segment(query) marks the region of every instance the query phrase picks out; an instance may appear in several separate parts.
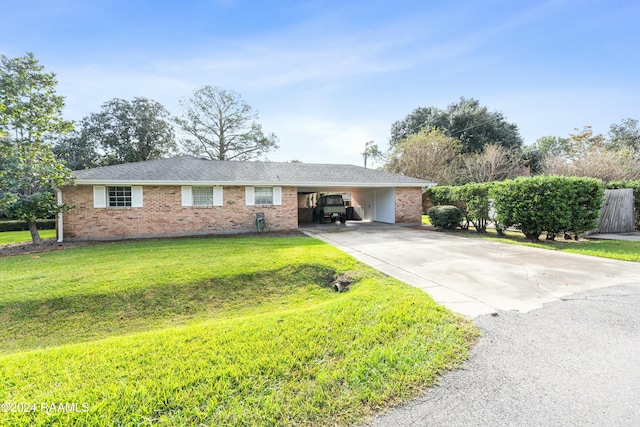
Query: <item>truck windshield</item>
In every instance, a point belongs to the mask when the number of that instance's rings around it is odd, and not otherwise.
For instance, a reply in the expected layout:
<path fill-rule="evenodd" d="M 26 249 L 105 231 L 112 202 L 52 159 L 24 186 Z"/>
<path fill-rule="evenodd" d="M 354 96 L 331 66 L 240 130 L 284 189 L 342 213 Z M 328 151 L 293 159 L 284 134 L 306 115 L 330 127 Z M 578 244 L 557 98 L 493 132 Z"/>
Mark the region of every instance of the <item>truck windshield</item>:
<path fill-rule="evenodd" d="M 341 196 L 328 196 L 330 197 L 326 197 L 325 202 L 326 205 L 334 205 L 343 206 L 343 200 Z"/>

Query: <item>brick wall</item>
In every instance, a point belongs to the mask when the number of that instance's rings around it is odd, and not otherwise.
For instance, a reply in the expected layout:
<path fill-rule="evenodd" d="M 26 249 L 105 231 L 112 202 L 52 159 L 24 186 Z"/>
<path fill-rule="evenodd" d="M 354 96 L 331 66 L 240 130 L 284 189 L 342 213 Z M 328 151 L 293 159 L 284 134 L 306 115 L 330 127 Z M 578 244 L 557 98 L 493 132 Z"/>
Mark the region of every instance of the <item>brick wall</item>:
<path fill-rule="evenodd" d="M 396 223 L 421 223 L 422 207 L 422 188 L 395 188 L 395 219 Z"/>
<path fill-rule="evenodd" d="M 245 187 L 223 187 L 223 206 L 218 207 L 206 206 L 183 207 L 181 200 L 181 186 L 143 186 L 143 208 L 93 208 L 93 185 L 80 185 L 71 187 L 65 187 L 62 191 L 64 203 L 76 207 L 63 215 L 64 238 L 81 240 L 157 236 L 173 236 L 218 233 L 251 232 L 255 230 L 254 220 L 257 212 L 264 212 L 269 230 L 284 230 L 297 229 L 298 201 L 296 187 L 282 187 L 282 206 L 245 206 Z"/>

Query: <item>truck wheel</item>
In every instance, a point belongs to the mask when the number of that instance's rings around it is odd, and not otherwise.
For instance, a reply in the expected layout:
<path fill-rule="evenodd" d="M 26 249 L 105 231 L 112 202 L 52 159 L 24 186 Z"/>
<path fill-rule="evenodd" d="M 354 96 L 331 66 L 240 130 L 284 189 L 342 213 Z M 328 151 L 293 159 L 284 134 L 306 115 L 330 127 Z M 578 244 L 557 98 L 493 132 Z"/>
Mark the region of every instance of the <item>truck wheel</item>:
<path fill-rule="evenodd" d="M 331 218 L 331 222 L 334 223 L 335 223 L 336 219 L 333 215 Z"/>
<path fill-rule="evenodd" d="M 344 215 L 340 215 L 340 218 L 339 219 L 341 224 L 345 224 L 346 220 L 346 216 Z"/>

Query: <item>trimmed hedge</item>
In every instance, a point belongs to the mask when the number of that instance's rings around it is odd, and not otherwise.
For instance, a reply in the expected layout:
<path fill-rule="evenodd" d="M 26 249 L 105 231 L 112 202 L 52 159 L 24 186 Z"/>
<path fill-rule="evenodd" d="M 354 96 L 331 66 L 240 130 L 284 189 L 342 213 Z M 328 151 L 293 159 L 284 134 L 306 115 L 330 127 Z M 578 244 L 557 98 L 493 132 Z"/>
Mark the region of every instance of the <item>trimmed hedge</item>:
<path fill-rule="evenodd" d="M 2 220 L 0 223 L 0 232 L 7 231 L 24 231 L 29 230 L 28 226 L 26 222 L 21 220 Z M 56 225 L 56 219 L 38 219 L 36 221 L 38 230 L 55 229 Z"/>
<path fill-rule="evenodd" d="M 427 214 L 430 218 L 431 224 L 437 227 L 445 229 L 454 229 L 459 226 L 463 218 L 462 212 L 455 206 L 449 205 L 443 206 L 434 206 L 428 210 Z"/>
<path fill-rule="evenodd" d="M 578 234 L 596 228 L 600 209 L 603 203 L 604 191 L 602 184 L 598 180 L 591 178 L 586 178 L 551 176 L 537 176 L 528 178 L 518 178 L 497 183 L 491 189 L 490 196 L 494 201 L 497 222 L 507 227 L 513 226 L 521 230 L 528 239 L 537 240 L 542 232 L 546 232 L 553 237 L 557 234 L 564 233 Z"/>

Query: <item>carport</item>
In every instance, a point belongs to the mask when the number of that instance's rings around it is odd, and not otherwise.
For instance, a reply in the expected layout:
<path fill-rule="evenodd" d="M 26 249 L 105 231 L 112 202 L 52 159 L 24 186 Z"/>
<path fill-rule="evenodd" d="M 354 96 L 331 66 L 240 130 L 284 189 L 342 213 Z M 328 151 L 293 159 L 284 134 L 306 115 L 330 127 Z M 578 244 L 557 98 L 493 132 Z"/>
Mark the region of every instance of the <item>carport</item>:
<path fill-rule="evenodd" d="M 339 187 L 324 185 L 323 186 L 305 187 L 298 187 L 299 211 L 299 223 L 303 223 L 310 222 L 310 217 L 304 210 L 313 208 L 313 201 L 317 198 L 313 196 L 321 193 L 351 195 L 344 198 L 350 201 L 349 206 L 353 208 L 354 215 L 353 219 L 358 220 L 363 220 L 393 224 L 396 222 L 396 194 L 395 187 Z"/>

